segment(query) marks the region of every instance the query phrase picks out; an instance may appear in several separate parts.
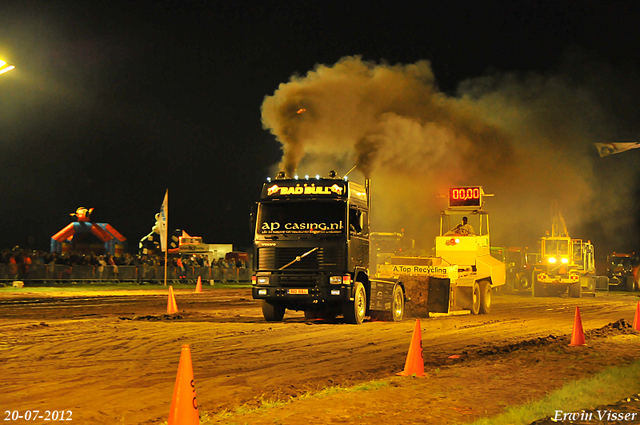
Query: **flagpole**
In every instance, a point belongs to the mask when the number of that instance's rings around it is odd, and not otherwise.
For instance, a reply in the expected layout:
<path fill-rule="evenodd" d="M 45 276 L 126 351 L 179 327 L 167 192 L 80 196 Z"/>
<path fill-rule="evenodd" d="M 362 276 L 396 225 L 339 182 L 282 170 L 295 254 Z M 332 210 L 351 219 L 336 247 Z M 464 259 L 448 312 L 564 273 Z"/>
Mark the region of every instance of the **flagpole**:
<path fill-rule="evenodd" d="M 165 259 L 164 276 L 164 286 L 167 286 L 167 268 L 168 254 L 168 250 L 169 249 L 165 250 Z"/>
<path fill-rule="evenodd" d="M 168 252 L 168 232 L 169 228 L 168 223 L 168 188 L 166 191 L 167 207 L 166 216 L 167 220 L 165 224 L 165 236 L 164 234 L 165 242 L 165 253 L 164 274 L 164 285 L 166 288 L 167 284 L 167 274 Z"/>

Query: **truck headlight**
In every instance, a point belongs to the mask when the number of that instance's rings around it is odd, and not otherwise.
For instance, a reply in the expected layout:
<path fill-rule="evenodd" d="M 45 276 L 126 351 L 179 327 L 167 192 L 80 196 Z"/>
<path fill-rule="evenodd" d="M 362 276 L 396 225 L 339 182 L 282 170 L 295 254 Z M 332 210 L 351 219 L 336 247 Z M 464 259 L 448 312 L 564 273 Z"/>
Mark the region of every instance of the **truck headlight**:
<path fill-rule="evenodd" d="M 329 280 L 330 284 L 342 284 L 343 280 L 343 277 L 341 276 L 330 276 Z"/>
<path fill-rule="evenodd" d="M 555 264 L 557 260 L 555 259 L 557 258 L 551 257 L 549 259 L 548 257 L 548 262 L 551 264 Z"/>
<path fill-rule="evenodd" d="M 561 261 L 563 264 L 568 264 L 569 261 L 568 258 L 562 258 Z"/>
<path fill-rule="evenodd" d="M 257 284 L 260 285 L 268 285 L 269 283 L 269 277 L 267 276 L 261 276 L 257 277 Z"/>

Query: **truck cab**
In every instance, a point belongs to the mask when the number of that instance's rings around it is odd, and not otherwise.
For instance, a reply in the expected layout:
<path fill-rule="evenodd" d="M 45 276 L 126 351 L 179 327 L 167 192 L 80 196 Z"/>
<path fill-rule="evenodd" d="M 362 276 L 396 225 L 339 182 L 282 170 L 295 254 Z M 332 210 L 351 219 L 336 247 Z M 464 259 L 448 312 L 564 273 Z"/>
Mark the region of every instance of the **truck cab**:
<path fill-rule="evenodd" d="M 332 319 L 342 314 L 346 322 L 359 324 L 374 312 L 393 312 L 393 320 L 402 320 L 404 305 L 404 296 L 401 285 L 389 280 L 374 280 L 369 278 L 369 200 L 367 187 L 338 176 L 332 171 L 328 177 L 302 178 L 288 177 L 281 173 L 275 179 L 264 184 L 260 199 L 256 206 L 253 224 L 254 244 L 252 291 L 253 299 L 262 299 L 263 315 L 266 321 L 281 321 L 286 310 L 304 311 L 305 317 Z"/>

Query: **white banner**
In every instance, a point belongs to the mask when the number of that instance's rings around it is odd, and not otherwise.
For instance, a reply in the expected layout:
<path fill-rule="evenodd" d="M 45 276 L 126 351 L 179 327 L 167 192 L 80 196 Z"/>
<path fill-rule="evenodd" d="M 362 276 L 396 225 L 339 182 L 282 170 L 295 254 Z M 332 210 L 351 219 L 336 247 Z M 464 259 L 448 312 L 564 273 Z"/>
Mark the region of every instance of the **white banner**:
<path fill-rule="evenodd" d="M 610 143 L 594 143 L 599 153 L 600 157 L 603 157 L 622 152 L 632 149 L 636 148 L 640 148 L 640 142 L 614 142 Z"/>
<path fill-rule="evenodd" d="M 167 189 L 160 211 L 157 221 L 158 231 L 160 235 L 161 248 L 162 252 L 167 252 L 167 240 L 168 234 L 167 230 L 168 216 L 168 189 Z"/>

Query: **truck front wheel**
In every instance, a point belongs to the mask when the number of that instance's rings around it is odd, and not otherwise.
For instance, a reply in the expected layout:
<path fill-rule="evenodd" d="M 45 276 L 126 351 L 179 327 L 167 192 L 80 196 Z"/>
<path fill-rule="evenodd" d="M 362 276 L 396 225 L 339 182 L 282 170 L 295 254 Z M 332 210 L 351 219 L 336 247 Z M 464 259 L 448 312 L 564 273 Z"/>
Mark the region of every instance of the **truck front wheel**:
<path fill-rule="evenodd" d="M 626 280 L 626 287 L 625 289 L 630 292 L 633 292 L 638 290 L 635 280 L 634 276 L 628 276 Z"/>
<path fill-rule="evenodd" d="M 394 288 L 393 294 L 392 309 L 391 315 L 394 322 L 399 322 L 403 320 L 404 312 L 404 295 L 403 290 L 401 286 L 396 284 Z"/>
<path fill-rule="evenodd" d="M 352 324 L 361 324 L 364 320 L 366 312 L 367 300 L 365 289 L 361 282 L 355 282 L 353 293 L 354 301 L 347 301 L 343 306 L 343 314 L 346 322 Z"/>
<path fill-rule="evenodd" d="M 520 278 L 519 285 L 520 289 L 524 291 L 531 289 L 531 277 L 527 275 L 525 275 Z"/>
<path fill-rule="evenodd" d="M 266 300 L 262 300 L 262 306 L 263 316 L 265 320 L 269 322 L 273 322 L 282 321 L 284 316 L 285 311 L 285 307 L 279 304 L 275 303 L 270 303 Z"/>
<path fill-rule="evenodd" d="M 490 282 L 484 280 L 479 282 L 480 299 L 480 303 L 479 310 L 480 314 L 489 314 L 491 306 L 492 300 L 492 294 L 491 292 L 492 288 Z"/>

